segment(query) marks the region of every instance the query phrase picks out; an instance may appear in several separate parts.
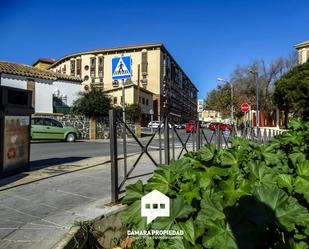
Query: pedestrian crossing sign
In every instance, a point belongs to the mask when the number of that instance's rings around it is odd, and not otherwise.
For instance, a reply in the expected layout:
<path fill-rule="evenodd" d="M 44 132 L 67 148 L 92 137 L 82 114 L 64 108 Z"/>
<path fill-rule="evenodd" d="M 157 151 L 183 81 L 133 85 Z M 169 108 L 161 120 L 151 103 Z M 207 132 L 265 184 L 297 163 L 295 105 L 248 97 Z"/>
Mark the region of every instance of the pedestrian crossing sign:
<path fill-rule="evenodd" d="M 121 56 L 123 57 L 118 57 L 112 58 L 112 78 L 113 80 L 122 79 L 131 78 L 131 57 L 129 56 Z"/>

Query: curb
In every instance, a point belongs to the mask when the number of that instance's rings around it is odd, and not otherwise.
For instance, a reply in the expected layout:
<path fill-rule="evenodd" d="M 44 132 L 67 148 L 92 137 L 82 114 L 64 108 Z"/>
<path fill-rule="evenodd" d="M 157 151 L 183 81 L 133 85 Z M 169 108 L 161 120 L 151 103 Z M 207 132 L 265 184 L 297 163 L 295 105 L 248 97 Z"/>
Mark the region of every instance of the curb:
<path fill-rule="evenodd" d="M 88 238 L 88 231 L 86 231 L 80 226 L 76 226 L 76 225 L 71 227 L 69 231 L 64 235 L 62 239 L 58 241 L 55 245 L 50 248 L 52 249 L 70 249 L 83 248 L 87 242 Z M 99 220 L 117 213 L 124 211 L 128 207 L 125 205 L 119 204 L 121 205 L 117 205 L 111 206 L 111 208 L 115 208 L 108 212 L 89 221 L 87 221 L 91 224 Z"/>

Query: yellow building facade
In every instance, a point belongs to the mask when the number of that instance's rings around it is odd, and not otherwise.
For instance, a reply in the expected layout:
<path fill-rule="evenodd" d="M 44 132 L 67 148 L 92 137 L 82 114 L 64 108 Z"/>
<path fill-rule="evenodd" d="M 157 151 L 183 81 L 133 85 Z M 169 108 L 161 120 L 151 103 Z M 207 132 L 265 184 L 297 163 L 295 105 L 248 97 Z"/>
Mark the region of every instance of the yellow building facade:
<path fill-rule="evenodd" d="M 153 93 L 152 106 L 156 119 L 168 112 L 173 121 L 178 123 L 197 118 L 197 96 L 198 90 L 161 42 L 152 44 L 146 44 L 131 46 L 93 50 L 71 54 L 63 57 L 53 63 L 48 69 L 65 74 L 82 78 L 83 89 L 87 88 L 91 85 L 101 88 L 108 93 L 112 93 L 117 95 L 122 94 L 120 87 L 122 85 L 121 81 L 116 81 L 112 79 L 112 60 L 114 57 L 127 56 L 131 56 L 132 78 L 126 83 L 137 85 L 149 92 Z M 136 103 L 137 99 L 126 98 L 126 104 Z M 144 112 L 148 112 L 148 106 Z M 167 100 L 167 105 L 163 104 Z M 166 90 L 163 89 L 165 84 Z"/>
<path fill-rule="evenodd" d="M 298 54 L 298 60 L 299 64 L 303 64 L 303 63 L 307 62 L 307 61 L 309 57 L 309 40 L 308 40 L 306 41 L 305 41 L 299 44 L 295 45 L 296 50 L 297 48 Z"/>

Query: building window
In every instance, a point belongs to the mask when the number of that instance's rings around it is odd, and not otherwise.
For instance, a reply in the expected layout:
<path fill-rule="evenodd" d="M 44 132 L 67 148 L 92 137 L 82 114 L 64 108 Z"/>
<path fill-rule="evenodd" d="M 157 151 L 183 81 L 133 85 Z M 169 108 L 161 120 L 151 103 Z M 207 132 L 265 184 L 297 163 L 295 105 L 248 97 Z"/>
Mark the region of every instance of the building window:
<path fill-rule="evenodd" d="M 116 103 L 117 105 L 117 97 L 114 97 L 113 101 L 115 105 Z"/>
<path fill-rule="evenodd" d="M 84 82 L 85 81 L 89 80 L 89 76 L 87 74 L 84 78 Z"/>
<path fill-rule="evenodd" d="M 98 57 L 98 76 L 101 78 L 103 78 L 104 68 L 104 58 L 105 57 L 102 56 Z"/>
<path fill-rule="evenodd" d="M 103 83 L 103 78 L 100 78 L 100 83 Z"/>
<path fill-rule="evenodd" d="M 81 77 L 81 59 L 77 59 L 76 63 L 77 65 L 76 64 L 77 72 L 77 77 Z"/>
<path fill-rule="evenodd" d="M 141 57 L 142 55 L 142 62 L 141 69 L 142 75 L 147 75 L 148 67 L 148 59 L 147 50 L 142 50 Z"/>
<path fill-rule="evenodd" d="M 71 76 L 75 76 L 75 60 L 71 60 Z"/>
<path fill-rule="evenodd" d="M 90 59 L 90 74 L 91 78 L 95 78 L 96 61 L 96 58 L 94 57 Z"/>
<path fill-rule="evenodd" d="M 149 100 L 147 98 L 146 100 L 146 104 L 148 107 L 149 103 Z"/>
<path fill-rule="evenodd" d="M 86 64 L 84 68 L 86 72 L 88 69 L 89 71 L 89 66 L 87 65 Z"/>
<path fill-rule="evenodd" d="M 145 98 L 142 98 L 142 103 L 144 106 L 145 102 Z"/>
<path fill-rule="evenodd" d="M 63 74 L 66 74 L 66 65 L 64 65 L 62 70 Z"/>

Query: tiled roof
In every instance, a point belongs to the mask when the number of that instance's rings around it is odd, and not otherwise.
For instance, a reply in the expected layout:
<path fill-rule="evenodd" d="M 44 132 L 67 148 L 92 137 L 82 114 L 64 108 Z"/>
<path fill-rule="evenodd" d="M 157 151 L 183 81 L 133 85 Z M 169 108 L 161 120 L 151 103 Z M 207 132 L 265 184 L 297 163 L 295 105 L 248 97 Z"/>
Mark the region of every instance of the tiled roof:
<path fill-rule="evenodd" d="M 59 79 L 73 81 L 77 81 L 81 82 L 81 79 L 67 75 L 59 73 L 58 73 L 48 70 L 36 68 L 28 65 L 21 64 L 9 62 L 0 61 L 0 73 L 4 73 L 16 75 L 23 76 L 38 78 L 52 80 L 57 80 Z"/>
<path fill-rule="evenodd" d="M 31 64 L 33 65 L 38 64 L 36 63 L 43 62 L 49 64 L 53 64 L 56 60 L 51 58 L 40 58 L 33 63 Z"/>
<path fill-rule="evenodd" d="M 309 40 L 307 40 L 294 46 L 296 48 L 308 47 L 309 45 Z"/>

